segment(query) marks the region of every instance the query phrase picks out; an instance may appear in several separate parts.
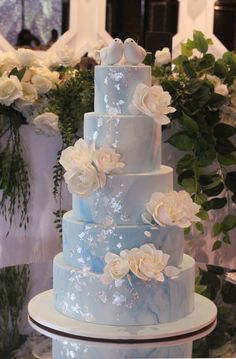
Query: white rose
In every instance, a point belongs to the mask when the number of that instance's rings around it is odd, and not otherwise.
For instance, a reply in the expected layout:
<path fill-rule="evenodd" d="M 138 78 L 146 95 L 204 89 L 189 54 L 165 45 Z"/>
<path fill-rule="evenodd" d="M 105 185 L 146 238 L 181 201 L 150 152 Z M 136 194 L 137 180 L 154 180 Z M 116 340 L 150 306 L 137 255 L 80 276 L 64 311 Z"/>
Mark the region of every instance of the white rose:
<path fill-rule="evenodd" d="M 16 53 L 16 55 L 21 67 L 28 67 L 35 66 L 39 66 L 41 65 L 41 61 L 38 56 L 37 56 L 35 51 L 31 50 L 32 49 L 19 48 Z"/>
<path fill-rule="evenodd" d="M 53 113 L 49 112 L 46 112 L 39 115 L 33 119 L 33 123 L 36 127 L 36 129 L 38 132 L 46 134 L 51 136 L 56 135 L 60 132 L 59 130 L 58 123 L 59 119 L 57 115 Z"/>
<path fill-rule="evenodd" d="M 89 164 L 85 165 L 81 165 L 81 167 L 74 167 L 72 168 L 64 174 L 65 181 L 68 186 L 69 192 L 73 194 L 77 194 L 78 196 L 83 197 L 89 196 L 92 192 L 97 190 L 99 187 L 103 187 L 105 184 L 106 178 L 98 173 L 93 165 Z"/>
<path fill-rule="evenodd" d="M 0 53 L 0 69 L 1 73 L 8 72 L 6 73 L 10 73 L 13 68 L 21 66 L 14 52 L 2 52 L 4 53 Z"/>
<path fill-rule="evenodd" d="M 156 122 L 163 125 L 169 123 L 170 121 L 166 115 L 169 113 L 175 112 L 175 108 L 169 106 L 171 102 L 171 96 L 167 91 L 163 91 L 162 87 L 157 85 L 150 87 L 143 84 L 139 84 L 136 88 L 133 99 L 133 105 L 141 112 L 148 116 L 153 117 Z"/>
<path fill-rule="evenodd" d="M 59 82 L 59 73 L 55 71 L 51 71 L 45 67 L 41 67 L 37 68 L 33 67 L 31 69 L 30 67 L 31 75 L 31 83 L 36 87 L 39 94 L 43 94 L 46 93 L 56 86 L 54 85 Z"/>
<path fill-rule="evenodd" d="M 42 59 L 43 63 L 44 66 L 49 67 L 47 68 L 53 67 L 59 64 L 60 62 L 58 55 L 54 52 L 50 51 L 47 51 L 45 54 L 44 58 Z"/>
<path fill-rule="evenodd" d="M 127 260 L 127 258 L 123 258 L 122 255 L 120 256 L 110 252 L 108 252 L 105 257 L 105 259 L 106 265 L 104 269 L 104 273 L 102 277 L 103 282 L 107 284 L 108 284 L 113 280 L 117 280 L 122 278 L 128 274 L 129 270 L 129 264 Z"/>
<path fill-rule="evenodd" d="M 171 62 L 171 54 L 169 48 L 165 47 L 161 50 L 162 51 L 158 50 L 155 53 L 155 66 L 159 67 L 159 66 L 167 64 Z"/>
<path fill-rule="evenodd" d="M 68 66 L 72 66 L 77 65 L 75 64 L 79 62 L 79 60 L 75 55 L 74 51 L 70 48 L 68 46 L 64 46 L 62 49 L 57 51 L 57 55 L 59 59 L 59 63 L 64 66 L 66 67 Z"/>
<path fill-rule="evenodd" d="M 171 226 L 177 226 L 181 228 L 186 228 L 190 226 L 194 222 L 198 222 L 199 218 L 195 215 L 199 212 L 200 206 L 193 202 L 189 194 L 185 191 L 181 191 L 177 192 L 176 191 L 172 191 L 168 193 L 159 193 L 157 192 L 152 194 L 150 201 L 146 206 L 147 211 L 150 213 L 156 223 L 162 226 L 170 225 Z"/>
<path fill-rule="evenodd" d="M 8 77 L 5 72 L 1 78 L 0 76 L 0 103 L 4 105 L 9 106 L 17 99 L 23 96 L 22 86 L 19 80 L 16 76 L 12 75 Z"/>
<path fill-rule="evenodd" d="M 93 160 L 98 170 L 107 174 L 113 171 L 113 170 L 122 168 L 126 165 L 122 162 L 119 162 L 120 156 L 120 154 L 117 154 L 114 149 L 111 148 L 105 145 L 103 146 L 102 146 L 94 152 L 93 156 Z"/>
<path fill-rule="evenodd" d="M 85 141 L 82 139 L 80 139 L 75 142 L 74 146 L 70 146 L 63 150 L 60 158 L 59 162 L 67 172 L 68 171 L 70 170 L 74 167 L 81 167 L 82 164 L 86 164 L 91 163 L 92 159 L 92 150 L 91 146 L 87 145 Z"/>
<path fill-rule="evenodd" d="M 24 82 L 21 83 L 22 86 L 23 94 L 21 98 L 17 101 L 22 101 L 26 104 L 28 105 L 32 104 L 37 100 L 38 96 L 36 88 L 32 84 Z"/>

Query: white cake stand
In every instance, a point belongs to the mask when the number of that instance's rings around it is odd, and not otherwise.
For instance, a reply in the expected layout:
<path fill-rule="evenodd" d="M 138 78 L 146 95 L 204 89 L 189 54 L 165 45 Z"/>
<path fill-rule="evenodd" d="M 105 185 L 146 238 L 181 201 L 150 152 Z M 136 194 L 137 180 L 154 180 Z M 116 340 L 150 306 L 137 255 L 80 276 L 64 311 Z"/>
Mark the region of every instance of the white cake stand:
<path fill-rule="evenodd" d="M 53 338 L 65 338 L 85 340 L 100 342 L 123 344 L 132 343 L 148 343 L 153 342 L 165 345 L 172 342 L 176 344 L 176 342 L 181 343 L 187 342 L 198 339 L 210 333 L 215 328 L 217 311 L 215 304 L 208 299 L 198 294 L 195 294 L 195 309 L 191 314 L 179 320 L 173 322 L 147 326 L 119 326 L 101 325 L 84 322 L 69 318 L 58 312 L 53 305 L 53 291 L 49 290 L 38 295 L 31 300 L 28 305 L 29 321 L 32 327 L 41 333 Z"/>

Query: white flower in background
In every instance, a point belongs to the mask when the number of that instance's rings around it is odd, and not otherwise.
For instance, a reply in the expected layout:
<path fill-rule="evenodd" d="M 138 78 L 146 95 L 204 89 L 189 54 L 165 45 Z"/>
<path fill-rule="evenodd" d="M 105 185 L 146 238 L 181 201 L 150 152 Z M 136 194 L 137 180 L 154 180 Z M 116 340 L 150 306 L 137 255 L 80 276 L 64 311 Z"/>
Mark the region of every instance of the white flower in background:
<path fill-rule="evenodd" d="M 179 275 L 179 269 L 175 267 L 171 266 L 167 266 L 168 261 L 170 256 L 161 250 L 157 250 L 152 243 L 148 243 L 138 248 L 133 248 L 130 250 L 125 250 L 121 251 L 119 256 L 113 253 L 108 252 L 105 257 L 106 266 L 104 267 L 103 282 L 109 284 L 112 279 L 115 280 L 120 279 L 127 275 L 130 270 L 136 277 L 142 280 L 147 281 L 154 280 L 158 281 L 163 282 L 165 278 L 164 275 L 173 278 Z"/>
<path fill-rule="evenodd" d="M 48 67 L 48 68 L 56 66 L 60 63 L 60 60 L 58 56 L 55 52 L 50 51 L 46 51 L 44 56 L 42 60 L 44 66 Z"/>
<path fill-rule="evenodd" d="M 19 48 L 16 53 L 16 55 L 21 67 L 42 66 L 41 65 L 41 61 L 37 54 L 34 50 L 22 48 Z"/>
<path fill-rule="evenodd" d="M 67 46 L 64 46 L 62 49 L 57 51 L 56 53 L 59 59 L 59 64 L 65 66 L 65 67 L 69 66 L 73 66 L 77 64 L 79 61 L 80 60 L 76 57 L 73 49 Z"/>
<path fill-rule="evenodd" d="M 155 66 L 160 67 L 158 66 L 165 65 L 171 62 L 171 54 L 169 48 L 165 47 L 161 50 L 157 50 L 155 53 Z"/>
<path fill-rule="evenodd" d="M 58 123 L 59 119 L 57 115 L 51 112 L 46 112 L 44 113 L 43 113 L 34 118 L 33 121 L 32 121 L 36 128 L 36 131 L 40 133 L 46 134 L 50 136 L 56 135 L 60 132 L 59 130 Z"/>
<path fill-rule="evenodd" d="M 12 75 L 9 78 L 5 72 L 0 79 L 0 103 L 4 105 L 9 106 L 17 99 L 23 96 L 22 86 L 19 80 L 16 76 Z"/>
<path fill-rule="evenodd" d="M 31 67 L 30 69 L 31 73 L 31 77 L 30 79 L 31 83 L 35 86 L 39 94 L 43 94 L 46 93 L 56 86 L 54 85 L 59 82 L 59 73 L 55 71 L 50 71 L 48 68 L 44 67 Z"/>
<path fill-rule="evenodd" d="M 0 72 L 2 73 L 7 72 L 5 73 L 10 73 L 13 68 L 21 66 L 14 52 L 3 52 L 1 53 L 0 54 Z"/>
<path fill-rule="evenodd" d="M 103 146 L 102 146 L 98 149 L 94 151 L 93 156 L 93 160 L 98 170 L 107 174 L 113 171 L 114 170 L 123 168 L 126 165 L 122 162 L 119 162 L 120 158 L 120 154 L 117 154 L 114 149 L 106 145 L 105 145 Z"/>
<path fill-rule="evenodd" d="M 70 146 L 63 150 L 60 158 L 59 162 L 67 172 L 68 171 L 70 170 L 74 167 L 81 167 L 82 164 L 86 165 L 87 164 L 92 162 L 92 147 L 87 144 L 83 139 L 80 139 L 75 142 L 74 146 Z"/>
<path fill-rule="evenodd" d="M 214 75 L 207 74 L 206 76 L 205 74 L 206 79 L 212 83 L 214 87 L 214 92 L 219 94 L 223 96 L 228 96 L 229 92 L 227 86 L 228 85 L 223 84 L 220 78 Z"/>
<path fill-rule="evenodd" d="M 104 268 L 104 273 L 102 277 L 102 279 L 103 283 L 108 284 L 113 280 L 116 280 L 121 279 L 128 274 L 129 270 L 130 270 L 129 265 L 127 258 L 123 258 L 121 252 L 120 256 L 110 252 L 108 252 L 105 256 L 105 262 L 106 264 Z"/>
<path fill-rule="evenodd" d="M 83 164 L 79 167 L 78 166 L 74 167 L 67 171 L 64 175 L 65 181 L 68 187 L 69 192 L 73 194 L 77 194 L 78 196 L 83 197 L 89 196 L 92 192 L 105 185 L 106 179 L 105 175 L 103 175 L 97 172 L 95 167 L 89 163 L 87 165 Z"/>
<path fill-rule="evenodd" d="M 135 107 L 142 113 L 153 118 L 158 124 L 163 125 L 168 124 L 170 121 L 166 115 L 169 113 L 176 112 L 175 108 L 170 106 L 171 98 L 170 94 L 166 91 L 164 91 L 162 87 L 157 85 L 150 87 L 143 84 L 139 84 L 136 88 L 133 98 L 133 102 L 132 103 L 134 107 Z"/>
<path fill-rule="evenodd" d="M 149 214 L 151 215 L 155 222 L 161 226 L 167 226 L 165 225 L 173 226 L 177 226 L 181 228 L 186 228 L 190 226 L 194 222 L 198 222 L 199 218 L 195 215 L 199 212 L 200 206 L 193 202 L 189 194 L 185 191 L 181 191 L 177 192 L 176 191 L 172 191 L 167 193 L 161 193 L 157 192 L 152 194 L 150 201 L 147 203 L 146 208 Z"/>

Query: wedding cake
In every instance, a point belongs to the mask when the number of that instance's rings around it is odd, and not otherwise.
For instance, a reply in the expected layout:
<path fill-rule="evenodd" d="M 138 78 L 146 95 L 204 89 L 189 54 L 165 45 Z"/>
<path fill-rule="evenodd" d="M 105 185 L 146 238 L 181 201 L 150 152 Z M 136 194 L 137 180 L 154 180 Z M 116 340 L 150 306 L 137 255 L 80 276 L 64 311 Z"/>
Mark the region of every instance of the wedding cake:
<path fill-rule="evenodd" d="M 84 114 L 84 139 L 80 139 L 72 146 L 63 151 L 60 161 L 65 170 L 65 180 L 72 195 L 72 210 L 65 214 L 63 220 L 63 251 L 54 258 L 54 280 L 53 287 L 55 308 L 67 317 L 100 325 L 125 326 L 143 326 L 176 321 L 190 314 L 194 309 L 194 293 L 195 263 L 193 258 L 183 254 L 183 229 L 198 221 L 197 213 L 200 207 L 193 202 L 188 193 L 173 191 L 173 169 L 161 164 L 161 126 L 169 122 L 167 114 L 174 111 L 170 104 L 171 96 L 158 85 L 152 86 L 151 67 L 141 64 L 146 52 L 131 39 L 127 39 L 124 44 L 117 38 L 101 54 L 102 64 L 95 67 L 95 89 L 94 112 Z M 117 64 L 124 52 L 126 61 L 124 65 Z"/>

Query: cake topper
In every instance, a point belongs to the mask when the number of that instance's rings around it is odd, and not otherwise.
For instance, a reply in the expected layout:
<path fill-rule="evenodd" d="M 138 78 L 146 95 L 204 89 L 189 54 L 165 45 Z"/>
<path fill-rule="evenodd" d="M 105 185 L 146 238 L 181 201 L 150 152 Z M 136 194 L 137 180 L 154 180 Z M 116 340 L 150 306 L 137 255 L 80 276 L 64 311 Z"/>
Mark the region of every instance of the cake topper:
<path fill-rule="evenodd" d="M 124 56 L 126 60 L 126 62 L 132 65 L 138 65 L 138 64 L 142 63 L 145 58 L 147 53 L 145 49 L 137 44 L 132 38 L 127 38 L 124 43 Z"/>
<path fill-rule="evenodd" d="M 124 44 L 123 43 L 120 39 L 116 38 L 108 45 L 108 46 L 101 49 L 100 52 L 101 64 L 104 65 L 113 65 L 119 62 L 121 59 L 123 55 Z"/>

